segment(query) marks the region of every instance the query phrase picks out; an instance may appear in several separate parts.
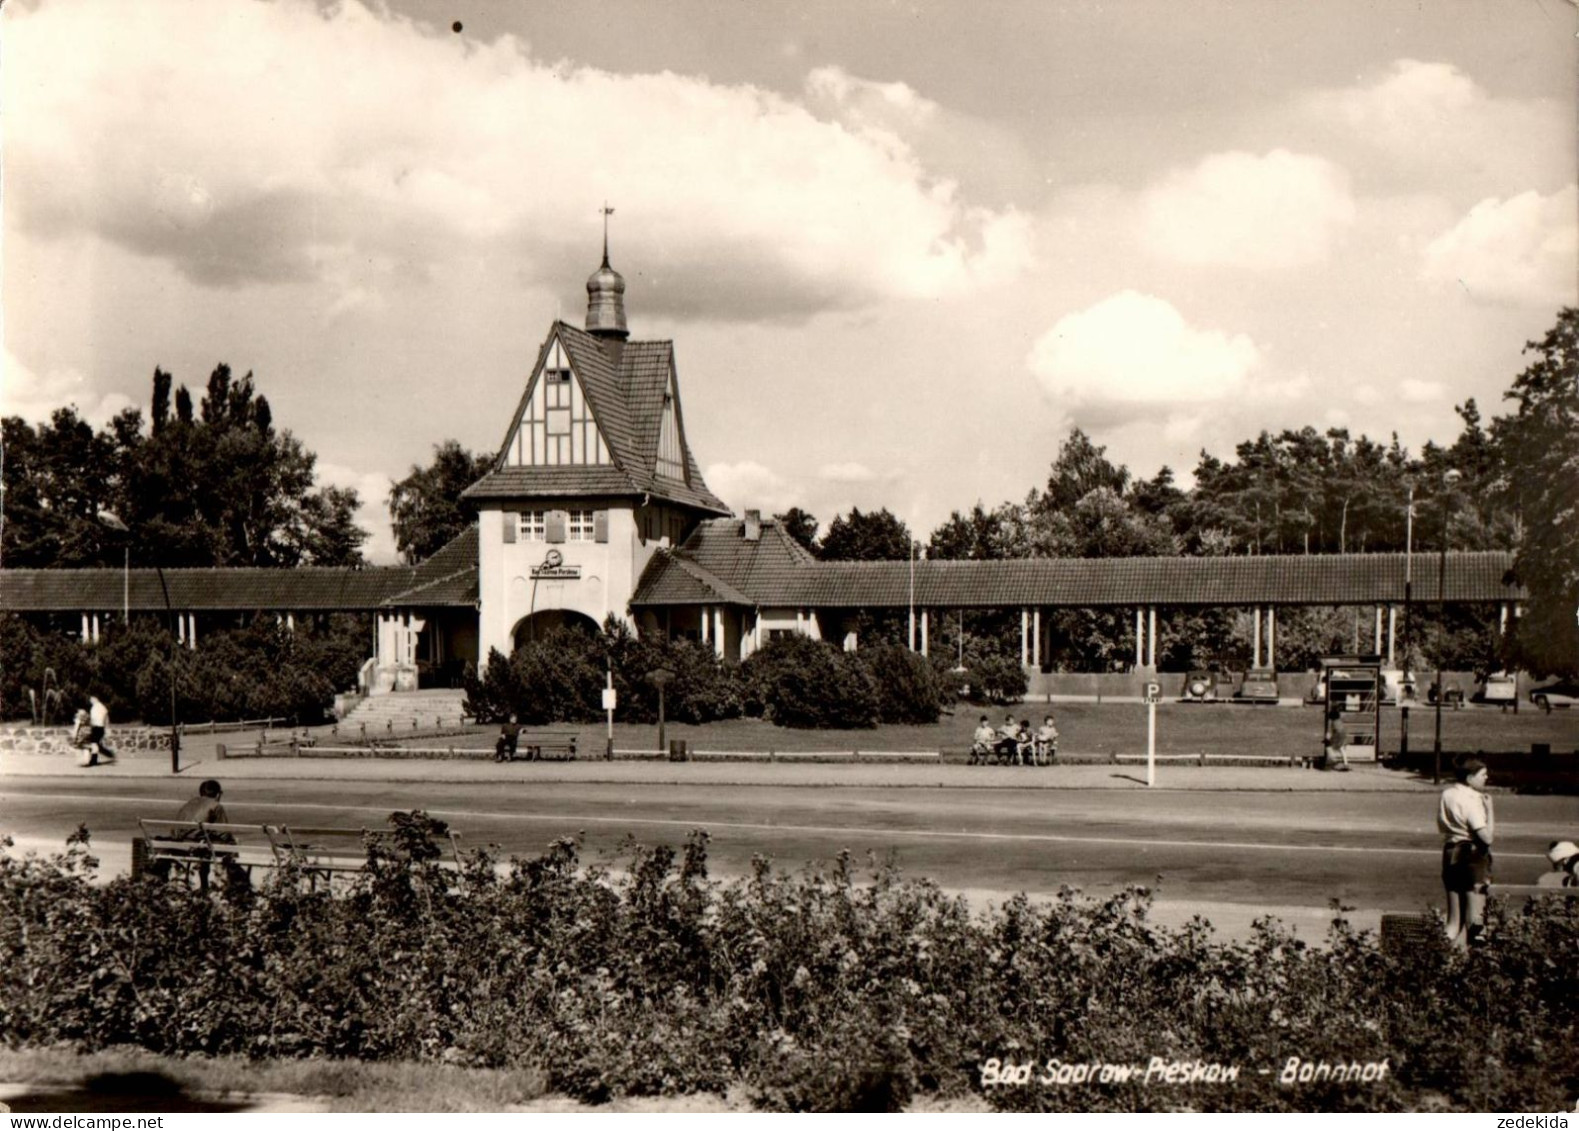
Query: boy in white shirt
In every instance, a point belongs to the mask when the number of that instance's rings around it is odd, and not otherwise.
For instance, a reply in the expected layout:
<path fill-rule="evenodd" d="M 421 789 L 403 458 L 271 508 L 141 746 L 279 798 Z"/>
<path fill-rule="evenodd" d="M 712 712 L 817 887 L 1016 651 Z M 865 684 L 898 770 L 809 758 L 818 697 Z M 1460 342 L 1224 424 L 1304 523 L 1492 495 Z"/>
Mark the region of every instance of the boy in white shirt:
<path fill-rule="evenodd" d="M 977 764 L 984 763 L 993 750 L 996 738 L 996 732 L 990 723 L 986 715 L 982 715 L 973 736 L 973 742 L 970 755 L 970 764 Z"/>

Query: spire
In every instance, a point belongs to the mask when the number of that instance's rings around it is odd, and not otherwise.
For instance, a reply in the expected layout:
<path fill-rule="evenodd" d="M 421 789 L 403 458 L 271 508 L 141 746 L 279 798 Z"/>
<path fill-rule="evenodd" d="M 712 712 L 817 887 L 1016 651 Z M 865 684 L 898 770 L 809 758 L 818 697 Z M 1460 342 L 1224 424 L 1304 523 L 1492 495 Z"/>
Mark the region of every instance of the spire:
<path fill-rule="evenodd" d="M 603 257 L 600 268 L 587 280 L 588 306 L 585 327 L 587 331 L 601 338 L 624 341 L 628 335 L 623 299 L 626 286 L 622 277 L 610 266 L 608 247 L 608 218 L 615 211 L 605 204 L 602 210 L 604 221 Z"/>

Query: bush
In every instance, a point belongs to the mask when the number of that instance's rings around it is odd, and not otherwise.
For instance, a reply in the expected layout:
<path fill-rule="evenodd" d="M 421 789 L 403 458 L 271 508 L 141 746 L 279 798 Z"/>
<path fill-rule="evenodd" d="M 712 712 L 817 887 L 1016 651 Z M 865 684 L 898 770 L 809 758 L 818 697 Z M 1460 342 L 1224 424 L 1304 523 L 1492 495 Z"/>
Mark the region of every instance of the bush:
<path fill-rule="evenodd" d="M 196 649 L 175 648 L 176 710 L 183 721 L 285 718 L 302 725 L 313 725 L 327 719 L 336 691 L 354 683 L 366 640 L 357 617 L 335 617 L 323 630 L 304 622 L 291 631 L 271 617 L 259 617 L 244 629 L 216 632 L 204 637 Z M 137 714 L 146 722 L 162 726 L 170 721 L 170 669 L 172 652 L 164 635 L 147 652 L 135 680 Z"/>
<path fill-rule="evenodd" d="M 968 676 L 971 701 L 979 703 L 1003 704 L 1020 701 L 1027 694 L 1028 680 L 1024 668 L 1013 658 L 995 655 L 984 655 L 972 661 Z"/>
<path fill-rule="evenodd" d="M 623 623 L 611 617 L 604 627 L 604 645 L 612 666 L 618 698 L 618 715 L 623 721 L 647 723 L 657 721 L 659 692 L 648 676 L 657 669 L 669 670 L 674 677 L 663 693 L 666 718 L 677 722 L 697 724 L 741 716 L 744 708 L 739 666 L 719 659 L 715 652 L 695 641 L 634 637 Z"/>
<path fill-rule="evenodd" d="M 1017 1110 L 1567 1110 L 1579 1081 L 1572 1052 L 1579 1044 L 1579 903 L 1551 899 L 1492 911 L 1485 946 L 1462 956 L 1438 942 L 1390 953 L 1338 920 L 1324 947 L 1311 947 L 1272 921 L 1258 922 L 1248 942 L 1219 942 L 1200 920 L 1175 931 L 1152 925 L 1141 888 L 1093 901 L 1066 890 L 1048 903 L 1016 897 L 979 915 L 927 882 L 902 879 L 890 866 L 858 881 L 847 853 L 825 869 L 785 875 L 759 860 L 750 876 L 724 883 L 708 878 L 705 834 L 695 833 L 683 848 L 632 848 L 620 869 L 581 868 L 573 841 L 499 872 L 485 853 L 471 855 L 459 876 L 435 865 L 442 823 L 416 813 L 391 815 L 397 850 L 375 855 L 343 893 L 306 890 L 292 874 L 275 874 L 248 898 L 213 897 L 157 880 L 97 882 L 84 831 L 54 859 L 0 857 L 0 1029 L 15 1046 L 71 1045 L 84 1052 L 130 1042 L 156 1053 L 442 1061 L 489 1067 L 541 1066 L 555 1089 L 586 1100 L 744 1088 L 759 1106 L 774 1110 L 891 1110 L 918 1095 L 982 1094 L 994 1107 Z M 987 1062 L 1146 1065 L 1152 1057 L 1240 1066 L 1233 1083 L 1093 1082 L 1081 1085 L 984 1086 Z M 1276 1077 L 1288 1059 L 1389 1062 L 1389 1078 L 1360 1085 L 1324 1081 L 1291 1088 Z"/>
<path fill-rule="evenodd" d="M 747 702 L 760 707 L 763 716 L 782 726 L 797 728 L 875 728 L 879 718 L 879 694 L 875 679 L 854 653 L 846 653 L 830 644 L 797 635 L 772 639 L 742 665 L 742 677 L 748 686 Z"/>
<path fill-rule="evenodd" d="M 575 722 L 596 722 L 601 713 L 601 692 L 605 684 L 606 676 L 600 639 L 592 633 L 572 628 L 556 628 L 517 649 L 509 661 L 511 680 L 509 685 L 510 707 L 520 723 L 538 725 L 556 721 Z"/>
<path fill-rule="evenodd" d="M 861 650 L 855 654 L 871 674 L 877 688 L 879 716 L 882 722 L 897 724 L 926 724 L 935 723 L 944 706 L 944 683 L 928 659 L 904 647 L 890 644 L 882 644 Z"/>

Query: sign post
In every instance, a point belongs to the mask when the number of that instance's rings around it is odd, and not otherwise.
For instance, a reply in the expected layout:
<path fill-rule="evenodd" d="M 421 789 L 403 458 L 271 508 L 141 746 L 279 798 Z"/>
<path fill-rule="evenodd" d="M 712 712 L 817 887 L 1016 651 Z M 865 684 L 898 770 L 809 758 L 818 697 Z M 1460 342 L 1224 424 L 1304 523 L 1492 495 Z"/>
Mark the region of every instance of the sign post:
<path fill-rule="evenodd" d="M 616 706 L 616 693 L 612 680 L 612 670 L 608 669 L 606 677 L 607 681 L 606 686 L 602 693 L 602 705 L 607 715 L 607 757 L 612 760 L 614 739 L 613 732 L 614 713 Z"/>
<path fill-rule="evenodd" d="M 648 673 L 648 681 L 659 691 L 658 710 L 658 746 L 660 751 L 665 751 L 665 688 L 675 677 L 675 673 L 663 668 L 659 668 Z"/>
<path fill-rule="evenodd" d="M 1155 747 L 1156 725 L 1156 706 L 1160 693 L 1160 684 L 1154 681 L 1148 681 L 1145 686 L 1145 701 L 1148 706 L 1147 755 L 1147 784 L 1149 788 L 1155 785 Z"/>

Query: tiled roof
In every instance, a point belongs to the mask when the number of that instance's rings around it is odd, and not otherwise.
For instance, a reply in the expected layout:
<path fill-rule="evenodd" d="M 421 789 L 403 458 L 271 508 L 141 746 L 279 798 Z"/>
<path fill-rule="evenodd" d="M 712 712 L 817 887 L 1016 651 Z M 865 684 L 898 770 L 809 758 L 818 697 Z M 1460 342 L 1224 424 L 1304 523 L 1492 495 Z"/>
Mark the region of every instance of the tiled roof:
<path fill-rule="evenodd" d="M 390 594 L 406 587 L 413 573 L 408 567 L 355 570 L 319 568 L 276 569 L 256 568 L 173 569 L 164 571 L 171 607 L 179 611 L 210 610 L 249 611 L 371 610 L 380 606 Z M 0 571 L 0 608 L 20 612 L 118 610 L 123 606 L 123 580 L 129 580 L 129 605 L 135 610 L 164 612 L 166 605 L 156 570 L 134 569 L 126 576 L 121 569 L 37 569 Z"/>
<path fill-rule="evenodd" d="M 660 551 L 649 564 L 638 587 L 645 595 L 644 604 L 673 606 L 723 603 L 748 606 L 755 604 L 751 598 L 694 562 L 668 552 Z"/>
<path fill-rule="evenodd" d="M 928 607 L 1105 606 L 1164 605 L 1173 606 L 1336 605 L 1402 602 L 1405 576 L 1404 554 L 1360 554 L 1194 558 L 1040 559 L 1005 561 L 916 561 L 914 568 L 914 604 Z M 720 520 L 703 524 L 673 556 L 654 562 L 631 602 L 634 607 L 693 602 L 677 595 L 688 590 L 669 575 L 687 561 L 743 595 L 733 603 L 777 607 L 905 607 L 911 603 L 912 572 L 909 562 L 819 562 L 810 558 L 773 522 L 764 523 L 761 540 L 745 542 L 739 520 Z M 1499 551 L 1448 554 L 1444 598 L 1454 602 L 1522 600 L 1524 592 L 1506 581 L 1513 555 Z M 1438 555 L 1414 555 L 1412 595 L 1420 603 L 1437 598 Z"/>
<path fill-rule="evenodd" d="M 357 569 L 306 567 L 291 569 L 249 568 L 172 569 L 163 571 L 171 607 L 177 611 L 368 611 L 391 605 L 473 605 L 477 599 L 477 534 L 474 525 L 419 565 Z M 120 609 L 126 596 L 132 610 L 165 612 L 166 606 L 157 571 L 150 569 L 106 569 L 33 569 L 0 571 L 0 609 L 21 612 L 113 611 Z"/>
<path fill-rule="evenodd" d="M 472 524 L 450 542 L 412 569 L 409 587 L 388 597 L 384 603 L 390 605 L 449 605 L 474 606 L 479 598 L 478 571 L 478 536 L 476 524 Z"/>
<path fill-rule="evenodd" d="M 648 495 L 716 514 L 728 514 L 730 509 L 707 488 L 685 437 L 678 397 L 674 407 L 687 462 L 687 483 L 659 476 L 655 472 L 664 401 L 674 367 L 673 344 L 667 341 L 607 342 L 566 323 L 556 321 L 550 336 L 561 341 L 614 462 L 609 465 L 513 467 L 503 463 L 510 436 L 501 448 L 494 470 L 467 489 L 463 497 L 474 499 L 525 499 L 532 498 Z"/>

